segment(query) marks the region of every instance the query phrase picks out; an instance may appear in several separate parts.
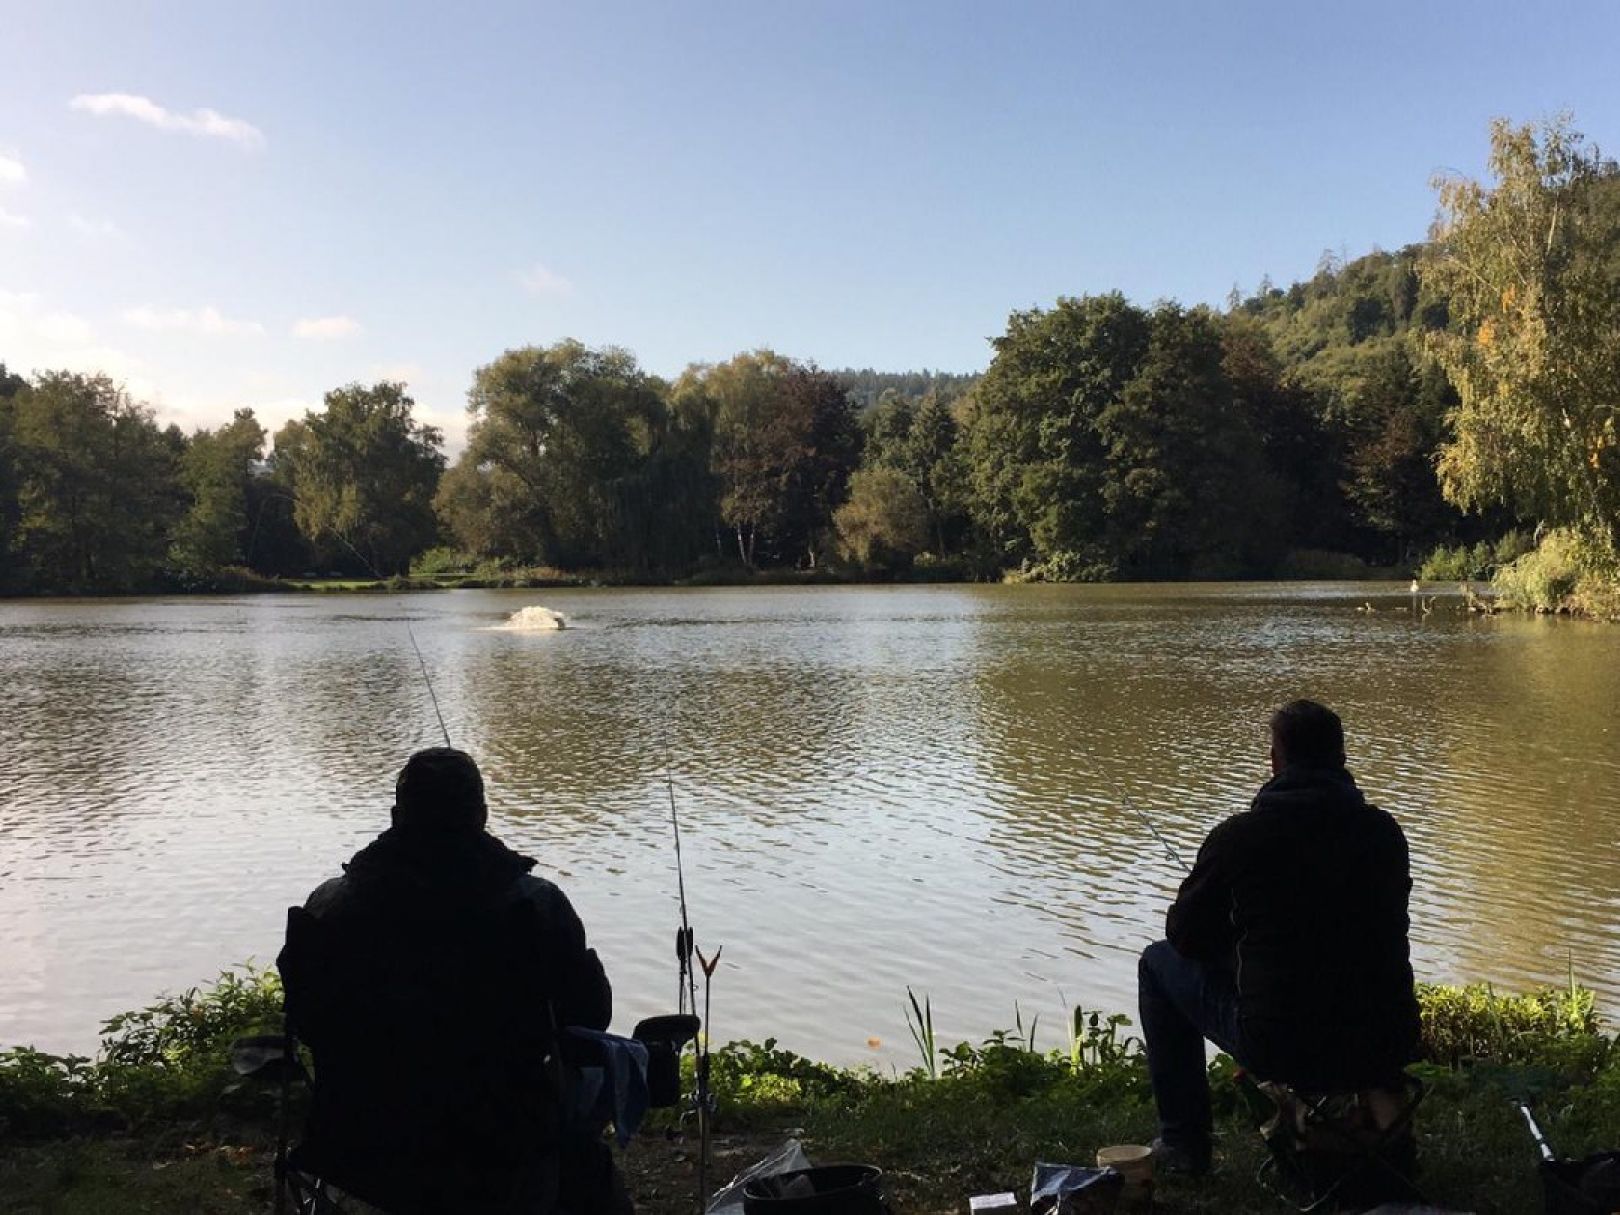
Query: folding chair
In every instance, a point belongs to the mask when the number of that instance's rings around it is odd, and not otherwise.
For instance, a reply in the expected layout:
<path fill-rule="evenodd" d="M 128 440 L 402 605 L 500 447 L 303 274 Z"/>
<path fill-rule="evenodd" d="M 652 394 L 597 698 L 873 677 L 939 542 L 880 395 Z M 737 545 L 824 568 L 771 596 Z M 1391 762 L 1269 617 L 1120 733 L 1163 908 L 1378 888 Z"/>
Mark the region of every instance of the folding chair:
<path fill-rule="evenodd" d="M 557 1159 L 542 1146 L 557 1143 L 560 1065 L 544 976 L 552 970 L 540 955 L 533 906 L 521 903 L 469 918 L 442 917 L 317 919 L 300 908 L 289 909 L 286 945 L 278 959 L 285 991 L 284 1084 L 307 1078 L 297 1064 L 297 1045 L 306 1044 L 315 1064 L 299 1142 L 287 1147 L 288 1099 L 283 1102 L 283 1129 L 277 1155 L 277 1188 L 292 1198 L 299 1215 L 345 1210 L 356 1203 L 399 1212 L 471 1209 L 500 1210 L 555 1191 Z"/>
<path fill-rule="evenodd" d="M 276 1146 L 273 1161 L 274 1215 L 285 1215 L 290 1191 L 296 1215 L 323 1215 L 340 1210 L 319 1180 L 291 1169 L 288 1162 L 292 1113 L 292 1089 L 295 1084 L 307 1087 L 313 1082 L 300 1057 L 297 1040 L 290 1031 L 277 1035 L 262 1035 L 240 1038 L 231 1043 L 230 1055 L 233 1068 L 240 1076 L 260 1081 L 273 1081 L 279 1085 Z"/>
<path fill-rule="evenodd" d="M 233 1042 L 231 1063 L 239 1074 L 280 1083 L 280 1108 L 274 1168 L 276 1213 L 300 1215 L 335 1215 L 361 1207 L 393 1211 L 505 1209 L 480 1188 L 489 1176 L 536 1159 L 535 1146 L 578 1130 L 565 1125 L 566 1074 L 599 1062 L 588 1045 L 559 1032 L 544 981 L 545 960 L 534 956 L 533 908 L 524 904 L 505 909 L 447 941 L 433 941 L 431 925 L 414 932 L 326 924 L 298 908 L 289 909 L 287 943 L 278 961 L 284 980 L 284 1033 Z M 679 1052 L 700 1028 L 694 1015 L 646 1019 L 634 1031 L 649 1053 L 649 1105 L 666 1107 L 679 1101 Z M 300 1143 L 291 1144 L 295 1085 L 310 1093 Z M 300 1060 L 301 1040 L 314 1056 L 313 1077 Z M 550 1192 L 559 1178 L 532 1176 L 536 1189 Z M 443 1192 L 444 1173 L 463 1178 L 461 1188 Z M 435 1154 L 445 1142 L 461 1147 L 448 1158 Z M 427 1111 L 427 1127 L 413 1111 Z"/>
<path fill-rule="evenodd" d="M 1257 1182 L 1304 1213 L 1336 1209 L 1344 1205 L 1368 1205 L 1386 1201 L 1425 1202 L 1424 1197 L 1412 1177 L 1416 1170 L 1416 1148 L 1412 1122 L 1427 1090 L 1420 1080 L 1404 1073 L 1389 1083 L 1349 1092 L 1310 1092 L 1281 1083 L 1261 1081 L 1240 1072 L 1238 1079 L 1258 1116 L 1264 1119 L 1259 1129 L 1269 1153 L 1257 1172 Z"/>

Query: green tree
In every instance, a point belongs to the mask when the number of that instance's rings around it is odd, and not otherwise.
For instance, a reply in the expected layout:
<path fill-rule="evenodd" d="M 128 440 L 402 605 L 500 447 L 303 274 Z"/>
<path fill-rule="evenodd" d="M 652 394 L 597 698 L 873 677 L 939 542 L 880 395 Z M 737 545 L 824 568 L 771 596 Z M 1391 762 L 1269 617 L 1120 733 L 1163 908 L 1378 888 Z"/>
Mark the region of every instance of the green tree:
<path fill-rule="evenodd" d="M 238 409 L 232 422 L 213 431 L 199 430 L 191 439 L 181 460 L 182 479 L 191 497 L 190 507 L 175 532 L 172 554 L 176 566 L 190 574 L 211 575 L 224 567 L 244 564 L 244 549 L 249 540 L 249 496 L 257 462 L 261 459 L 266 433 L 250 409 Z"/>
<path fill-rule="evenodd" d="M 16 464 L 17 519 L 15 548 L 23 567 L 23 581 L 34 588 L 78 592 L 134 591 L 150 587 L 163 563 L 171 531 L 183 507 L 184 495 L 177 478 L 177 462 L 185 440 L 177 429 L 160 430 L 150 412 L 107 377 L 47 371 L 11 400 L 11 438 Z"/>
<path fill-rule="evenodd" d="M 420 424 L 411 416 L 415 404 L 402 383 L 380 382 L 369 387 L 354 384 L 326 393 L 323 412 L 307 411 L 303 419 L 289 422 L 275 435 L 273 456 L 277 475 L 295 500 L 294 517 L 300 530 L 332 562 L 376 575 L 406 573 L 411 557 L 432 544 L 437 531 L 432 502 L 445 463 L 438 428 Z"/>
<path fill-rule="evenodd" d="M 19 508 L 18 499 L 18 470 L 15 446 L 15 399 L 26 387 L 26 380 L 10 372 L 0 361 L 0 593 L 20 588 L 22 573 L 17 564 Z"/>
<path fill-rule="evenodd" d="M 994 339 L 995 359 L 974 392 L 967 425 L 969 491 L 973 518 L 1003 562 L 1034 557 L 1060 576 L 1096 576 L 1111 570 L 1103 493 L 1107 472 L 1107 447 L 1097 421 L 1136 373 L 1151 338 L 1150 318 L 1118 293 L 1058 300 L 1056 307 L 1012 313 L 1006 334 Z"/>
<path fill-rule="evenodd" d="M 927 504 L 913 481 L 900 471 L 885 466 L 858 469 L 850 479 L 848 500 L 835 511 L 834 518 L 839 556 L 865 570 L 899 570 L 909 567 L 916 556 L 926 548 L 930 535 Z"/>
<path fill-rule="evenodd" d="M 739 355 L 720 365 L 690 367 L 673 389 L 673 404 L 690 417 L 703 418 L 712 435 L 711 468 L 719 495 L 718 518 L 734 539 L 738 557 L 746 566 L 802 558 L 814 565 L 830 530 L 833 512 L 846 495 L 848 478 L 859 458 L 860 435 L 848 397 L 832 376 L 765 350 Z"/>
<path fill-rule="evenodd" d="M 632 355 L 620 348 L 590 349 L 573 340 L 546 348 L 530 347 L 509 351 L 476 373 L 469 397 L 469 447 L 446 476 L 435 505 L 461 547 L 480 554 L 569 567 L 611 565 L 649 566 L 661 560 L 658 515 L 674 502 L 660 502 L 658 489 L 677 490 L 680 470 L 671 449 L 684 437 L 671 425 L 656 382 L 641 371 Z"/>
<path fill-rule="evenodd" d="M 1108 560 L 1124 574 L 1147 577 L 1237 575 L 1266 568 L 1275 554 L 1270 549 L 1282 503 L 1278 485 L 1266 467 L 1260 437 L 1237 406 L 1224 367 L 1225 352 L 1218 323 L 1208 311 L 1163 304 L 1150 315 L 1150 341 L 1132 377 L 1098 415 L 1095 425 L 1107 451 L 1102 496 L 1107 516 Z"/>
<path fill-rule="evenodd" d="M 962 502 L 960 462 L 957 457 L 959 426 L 946 401 L 933 390 L 918 401 L 896 395 L 885 397 L 866 418 L 867 435 L 863 460 L 863 467 L 891 469 L 907 477 L 925 504 L 929 537 L 936 555 L 945 556 L 953 546 L 949 537 L 959 537 L 967 522 Z"/>
<path fill-rule="evenodd" d="M 1450 530 L 1457 516 L 1444 500 L 1434 469 L 1434 455 L 1444 432 L 1444 414 L 1455 399 L 1443 374 L 1433 360 L 1414 358 L 1408 341 L 1392 339 L 1384 343 L 1364 363 L 1351 412 L 1345 490 L 1359 522 L 1394 541 L 1389 557 L 1398 562 L 1411 562 L 1420 543 L 1431 543 Z"/>
<path fill-rule="evenodd" d="M 1425 282 L 1448 297 L 1453 327 L 1431 336 L 1431 347 L 1451 378 L 1459 396 L 1439 465 L 1442 484 L 1449 499 L 1471 510 L 1500 502 L 1539 522 L 1569 528 L 1613 555 L 1620 546 L 1620 190 L 1620 171 L 1562 119 L 1539 126 L 1492 125 L 1489 185 L 1461 178 L 1439 182 L 1440 213 L 1422 269 Z"/>
<path fill-rule="evenodd" d="M 1420 351 L 1424 336 L 1448 325 L 1448 302 L 1441 288 L 1418 273 L 1424 248 L 1414 245 L 1392 253 L 1377 251 L 1340 265 L 1331 259 L 1316 276 L 1285 291 L 1258 292 L 1225 318 L 1228 368 L 1239 402 L 1259 427 L 1269 466 L 1284 484 L 1290 501 L 1288 542 L 1305 547 L 1350 552 L 1381 563 L 1407 558 L 1417 550 L 1487 524 L 1483 519 L 1469 522 L 1442 500 L 1433 463 L 1451 393 Z"/>
<path fill-rule="evenodd" d="M 790 369 L 789 360 L 765 350 L 738 355 L 724 364 L 689 367 L 674 387 L 673 400 L 687 415 L 703 417 L 712 437 L 711 468 L 717 480 L 719 521 L 733 533 L 738 559 L 752 568 L 762 538 L 779 529 L 784 514 L 788 477 L 804 449 L 803 429 L 787 410 L 779 385 Z"/>
<path fill-rule="evenodd" d="M 781 551 L 796 558 L 801 555 L 810 568 L 817 566 L 827 545 L 832 541 L 834 511 L 847 498 L 849 480 L 861 457 L 861 434 L 852 405 L 845 391 L 833 377 L 811 366 L 794 364 L 780 386 L 788 416 L 797 419 L 804 432 L 802 455 L 791 467 L 786 486 L 787 499 L 781 528 L 775 538 Z"/>
<path fill-rule="evenodd" d="M 1234 408 L 1257 434 L 1265 467 L 1279 488 L 1282 504 L 1276 517 L 1266 523 L 1268 534 L 1284 545 L 1347 552 L 1357 545 L 1343 491 L 1344 437 L 1324 424 L 1318 397 L 1287 373 L 1276 353 L 1271 332 L 1253 316 L 1242 312 L 1227 317 L 1222 331 L 1223 373 L 1231 387 Z"/>

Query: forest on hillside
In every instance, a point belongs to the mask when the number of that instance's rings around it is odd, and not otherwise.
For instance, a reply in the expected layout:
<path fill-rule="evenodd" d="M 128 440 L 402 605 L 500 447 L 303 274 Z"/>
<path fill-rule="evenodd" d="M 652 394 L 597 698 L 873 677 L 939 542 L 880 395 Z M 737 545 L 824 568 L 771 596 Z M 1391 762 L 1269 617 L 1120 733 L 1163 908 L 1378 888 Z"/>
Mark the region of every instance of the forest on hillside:
<path fill-rule="evenodd" d="M 327 393 L 323 406 L 269 435 L 248 409 L 213 431 L 166 428 L 108 377 L 46 370 L 24 378 L 0 368 L 0 588 L 11 593 L 132 591 L 218 584 L 223 573 L 392 575 L 418 568 L 552 569 L 670 580 L 717 568 L 839 568 L 857 576 L 1093 580 L 1337 575 L 1377 567 L 1406 571 L 1439 546 L 1477 546 L 1538 529 L 1572 529 L 1593 569 L 1615 550 L 1615 383 L 1620 354 L 1620 173 L 1565 126 L 1497 126 L 1492 164 L 1498 182 L 1442 185 L 1441 218 L 1430 241 L 1345 261 L 1325 254 L 1310 279 L 1234 293 L 1224 308 L 1134 303 L 1116 292 L 1066 298 L 1010 316 L 983 375 L 829 370 L 764 349 L 690 368 L 670 382 L 646 373 L 628 350 L 566 342 L 503 351 L 471 375 L 468 444 L 452 463 L 401 383 L 350 384 Z"/>

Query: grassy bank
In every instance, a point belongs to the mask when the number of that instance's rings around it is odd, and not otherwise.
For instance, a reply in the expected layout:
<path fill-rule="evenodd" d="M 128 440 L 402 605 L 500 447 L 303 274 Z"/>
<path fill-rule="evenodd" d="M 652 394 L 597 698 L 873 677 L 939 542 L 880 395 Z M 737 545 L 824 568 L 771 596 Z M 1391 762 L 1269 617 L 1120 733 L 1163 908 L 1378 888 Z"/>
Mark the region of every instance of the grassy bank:
<path fill-rule="evenodd" d="M 1154 1123 L 1143 1059 L 1126 1019 L 1077 1012 L 1061 1047 L 1041 1050 L 1024 1027 L 940 1049 L 921 1031 L 916 1066 L 901 1074 L 834 1068 L 764 1044 L 735 1043 L 715 1052 L 715 1085 L 721 1111 L 716 1170 L 722 1180 L 793 1133 L 816 1160 L 857 1159 L 883 1166 L 897 1211 L 959 1212 L 968 1194 L 1025 1187 L 1035 1159 L 1088 1162 L 1100 1145 L 1149 1139 Z M 259 1084 L 238 1082 L 224 1061 L 230 1039 L 278 1025 L 280 992 L 273 975 L 248 970 L 109 1022 L 95 1061 L 13 1049 L 0 1056 L 0 1212 L 262 1211 L 268 1197 L 274 1095 Z M 1598 1025 L 1590 994 L 1572 986 L 1506 999 L 1485 988 L 1424 988 L 1425 1063 L 1418 1069 L 1432 1090 L 1417 1121 L 1425 1189 L 1444 1206 L 1480 1212 L 1522 1212 L 1535 1207 L 1534 1152 L 1509 1098 L 1533 1097 L 1558 1148 L 1570 1154 L 1620 1144 L 1620 1047 Z M 1218 1116 L 1216 1173 L 1202 1182 L 1168 1181 L 1159 1208 L 1169 1212 L 1284 1210 L 1252 1181 L 1262 1153 L 1223 1057 L 1211 1069 Z M 659 1113 L 623 1157 L 642 1209 L 659 1215 L 692 1210 L 696 1149 Z"/>

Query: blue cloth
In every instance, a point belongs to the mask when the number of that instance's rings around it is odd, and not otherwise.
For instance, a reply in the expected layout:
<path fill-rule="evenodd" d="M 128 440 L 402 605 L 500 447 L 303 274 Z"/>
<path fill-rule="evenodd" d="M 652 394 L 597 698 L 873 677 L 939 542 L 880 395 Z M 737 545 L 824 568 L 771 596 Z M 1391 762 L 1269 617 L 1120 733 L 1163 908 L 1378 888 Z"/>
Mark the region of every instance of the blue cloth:
<path fill-rule="evenodd" d="M 592 1043 L 601 1052 L 601 1066 L 586 1066 L 575 1068 L 567 1119 L 577 1127 L 598 1127 L 607 1122 L 612 1122 L 620 1148 L 627 1146 L 644 1117 L 649 1105 L 647 1078 L 648 1056 L 646 1047 L 635 1039 L 569 1025 L 564 1032 L 577 1040 Z"/>
<path fill-rule="evenodd" d="M 1139 963 L 1139 1010 L 1151 1082 L 1164 1142 L 1194 1155 L 1208 1157 L 1211 1133 L 1211 1110 L 1204 1042 L 1206 1038 L 1241 1062 L 1246 1057 L 1236 985 L 1230 972 L 1185 957 L 1163 939 L 1144 950 Z"/>

